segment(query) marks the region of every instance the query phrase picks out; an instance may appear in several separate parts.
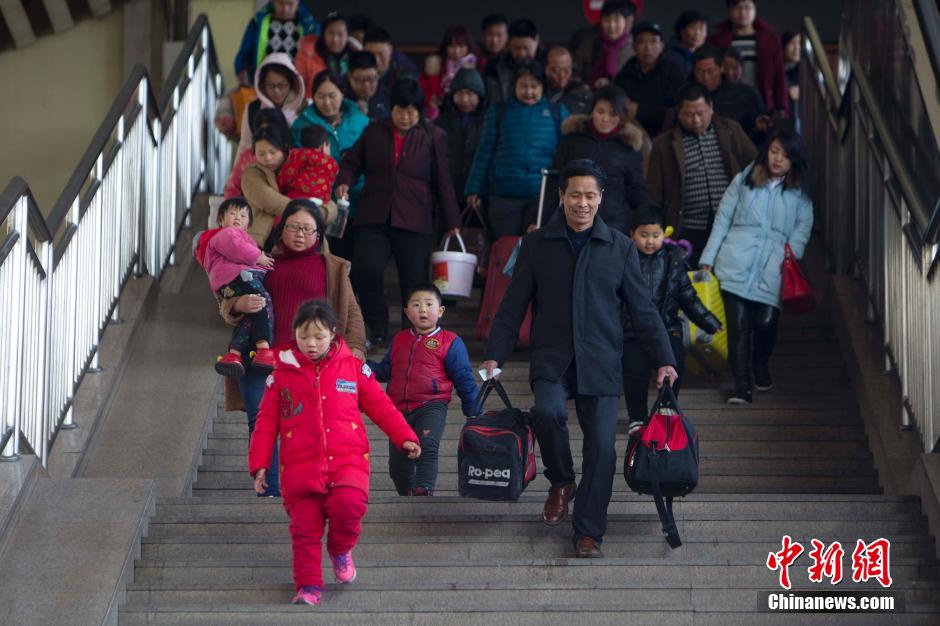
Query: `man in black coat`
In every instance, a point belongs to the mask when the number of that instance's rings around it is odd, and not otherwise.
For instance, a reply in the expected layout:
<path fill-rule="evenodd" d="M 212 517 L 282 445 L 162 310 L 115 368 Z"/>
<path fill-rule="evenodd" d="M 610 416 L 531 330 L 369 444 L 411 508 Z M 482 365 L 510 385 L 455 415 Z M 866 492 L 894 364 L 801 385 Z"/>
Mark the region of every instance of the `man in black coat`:
<path fill-rule="evenodd" d="M 646 130 L 651 137 L 655 137 L 661 130 L 666 111 L 676 104 L 678 92 L 686 81 L 687 77 L 681 69 L 666 59 L 664 53 L 665 46 L 661 29 L 656 23 L 646 21 L 638 24 L 633 31 L 635 56 L 626 63 L 613 81 L 623 89 L 631 100 L 629 107 L 632 115 Z"/>
<path fill-rule="evenodd" d="M 575 477 L 567 426 L 567 399 L 574 396 L 579 422 L 584 436 L 582 476 L 576 497 L 573 519 L 575 551 L 577 557 L 599 557 L 616 467 L 615 436 L 622 383 L 621 362 L 623 339 L 621 312 L 627 309 L 638 336 L 644 338 L 647 351 L 659 366 L 657 381 L 676 381 L 675 361 L 660 314 L 652 304 L 641 277 L 635 244 L 625 235 L 608 227 L 596 214 L 602 198 L 605 174 L 591 160 L 578 160 L 570 163 L 560 172 L 560 196 L 565 211 L 546 226 L 527 235 L 518 254 L 514 274 L 491 329 L 482 367 L 490 373 L 511 354 L 528 307 L 532 303 L 530 382 L 535 396 L 533 415 L 545 473 L 552 485 L 543 512 L 543 522 L 553 527 L 565 520 L 575 489 Z"/>

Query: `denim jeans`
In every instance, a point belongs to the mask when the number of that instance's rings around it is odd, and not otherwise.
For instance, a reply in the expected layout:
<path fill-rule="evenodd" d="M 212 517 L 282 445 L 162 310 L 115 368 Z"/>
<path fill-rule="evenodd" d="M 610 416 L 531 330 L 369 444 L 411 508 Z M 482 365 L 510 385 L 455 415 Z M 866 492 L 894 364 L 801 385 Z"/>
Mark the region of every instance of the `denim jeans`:
<path fill-rule="evenodd" d="M 245 375 L 237 380 L 247 416 L 249 436 L 253 433 L 260 403 L 265 390 L 265 383 L 268 373 L 258 371 L 252 368 L 248 368 Z M 266 476 L 269 487 L 261 496 L 280 496 L 278 466 L 279 468 L 278 449 L 276 445 Z"/>
<path fill-rule="evenodd" d="M 438 451 L 447 416 L 447 404 L 441 401 L 432 401 L 405 415 L 405 419 L 418 436 L 422 455 L 416 460 L 408 459 L 407 455 L 389 442 L 389 473 L 400 495 L 408 495 L 416 486 L 433 492 L 438 472 Z"/>

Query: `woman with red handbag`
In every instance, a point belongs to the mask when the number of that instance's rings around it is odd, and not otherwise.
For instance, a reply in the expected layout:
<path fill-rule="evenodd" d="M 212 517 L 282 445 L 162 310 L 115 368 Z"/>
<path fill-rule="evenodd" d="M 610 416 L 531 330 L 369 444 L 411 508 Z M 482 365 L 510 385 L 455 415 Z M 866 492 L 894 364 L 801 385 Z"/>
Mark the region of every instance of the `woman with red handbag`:
<path fill-rule="evenodd" d="M 808 193 L 808 165 L 802 140 L 793 130 L 781 129 L 772 133 L 752 164 L 735 177 L 722 198 L 715 217 L 714 226 L 700 261 L 702 269 L 713 269 L 720 282 L 726 310 L 729 341 L 729 361 L 735 381 L 735 390 L 728 404 L 749 404 L 752 400 L 752 384 L 759 391 L 767 391 L 773 386 L 768 364 L 776 342 L 783 278 L 783 266 L 788 247 L 796 259 L 801 258 L 810 236 L 813 222 L 813 205 Z M 791 269 L 795 262 L 791 257 Z"/>

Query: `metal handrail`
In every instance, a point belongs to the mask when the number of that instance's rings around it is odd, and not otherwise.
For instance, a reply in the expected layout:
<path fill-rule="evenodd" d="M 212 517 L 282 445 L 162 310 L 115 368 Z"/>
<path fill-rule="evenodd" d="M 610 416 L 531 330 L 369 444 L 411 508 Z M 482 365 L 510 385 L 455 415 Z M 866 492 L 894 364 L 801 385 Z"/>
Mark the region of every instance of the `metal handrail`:
<path fill-rule="evenodd" d="M 0 290 L 4 302 L 0 316 L 0 460 L 10 460 L 31 449 L 45 466 L 58 430 L 73 427 L 73 397 L 86 373 L 97 370 L 98 346 L 110 319 L 118 317 L 118 302 L 125 283 L 134 272 L 159 277 L 174 257 L 178 233 L 188 220 L 192 196 L 200 190 L 220 191 L 231 160 L 231 145 L 214 127 L 215 105 L 224 88 L 206 16 L 198 16 L 158 98 L 142 65 L 135 65 L 46 219 L 23 178 L 14 178 L 0 196 Z"/>
<path fill-rule="evenodd" d="M 940 370 L 936 355 L 940 354 L 940 280 L 932 270 L 938 260 L 938 247 L 927 226 L 933 207 L 925 207 L 914 186 L 913 177 L 901 155 L 862 62 L 858 62 L 858 50 L 843 49 L 841 66 L 852 71 L 838 100 L 828 62 L 810 18 L 803 22 L 807 51 L 801 68 L 803 133 L 815 160 L 824 173 L 825 185 L 815 189 L 822 234 L 833 270 L 852 271 L 865 281 L 868 291 L 867 320 L 882 323 L 885 345 L 885 370 L 899 376 L 904 407 L 899 407 L 900 427 L 918 431 L 925 451 L 936 451 L 940 445 L 940 387 L 935 382 Z M 855 9 L 861 12 L 846 17 L 848 28 L 857 27 L 853 19 L 873 19 L 863 6 Z M 901 31 L 900 25 L 883 20 L 876 23 L 878 32 Z"/>

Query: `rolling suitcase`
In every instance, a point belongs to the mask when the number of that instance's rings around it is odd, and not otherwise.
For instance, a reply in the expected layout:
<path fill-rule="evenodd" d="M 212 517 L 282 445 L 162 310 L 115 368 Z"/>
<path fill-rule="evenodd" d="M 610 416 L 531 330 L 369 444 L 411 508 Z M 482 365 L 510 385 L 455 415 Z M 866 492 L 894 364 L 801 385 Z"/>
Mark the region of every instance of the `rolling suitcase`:
<path fill-rule="evenodd" d="M 717 278 L 710 272 L 700 270 L 689 272 L 689 278 L 700 299 L 707 309 L 717 317 L 723 326 L 722 330 L 712 335 L 695 325 L 681 310 L 679 315 L 683 325 L 683 338 L 686 351 L 685 367 L 688 372 L 695 374 L 707 373 L 717 374 L 727 369 L 728 349 L 728 340 L 726 326 L 726 316 Z"/>
<path fill-rule="evenodd" d="M 480 312 L 477 323 L 475 337 L 483 341 L 489 336 L 491 327 L 503 298 L 511 280 L 516 250 L 521 244 L 521 237 L 513 236 L 505 236 L 493 243 L 489 251 L 489 260 Z M 536 226 L 540 226 L 543 213 L 548 178 L 558 173 L 553 170 L 541 169 L 542 177 Z M 517 346 L 525 347 L 529 346 L 529 335 L 531 324 L 531 305 L 519 331 Z"/>

